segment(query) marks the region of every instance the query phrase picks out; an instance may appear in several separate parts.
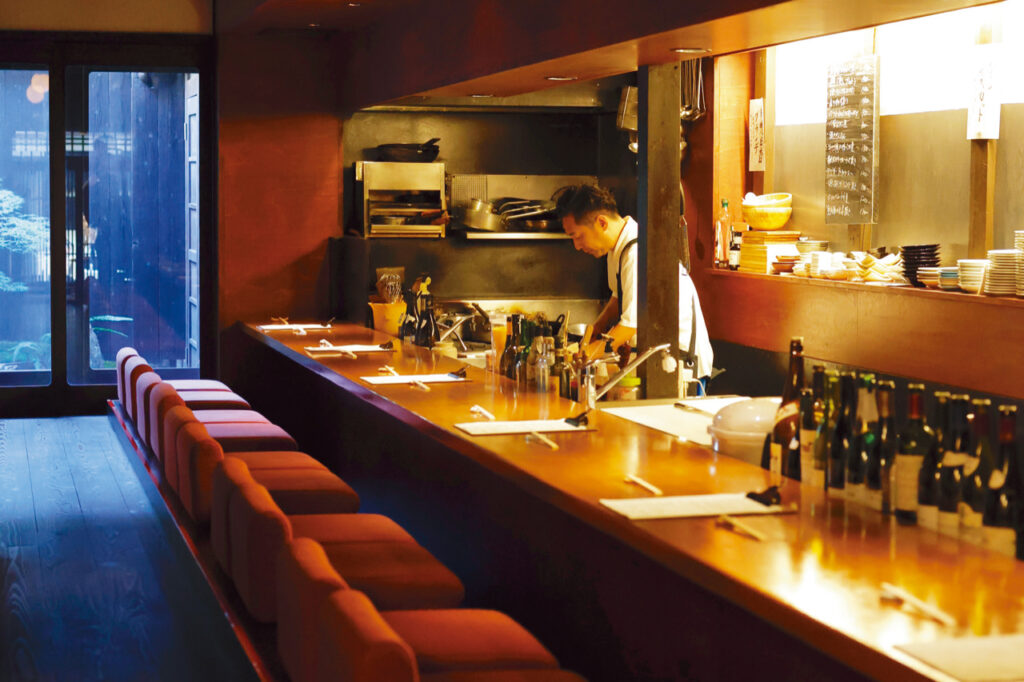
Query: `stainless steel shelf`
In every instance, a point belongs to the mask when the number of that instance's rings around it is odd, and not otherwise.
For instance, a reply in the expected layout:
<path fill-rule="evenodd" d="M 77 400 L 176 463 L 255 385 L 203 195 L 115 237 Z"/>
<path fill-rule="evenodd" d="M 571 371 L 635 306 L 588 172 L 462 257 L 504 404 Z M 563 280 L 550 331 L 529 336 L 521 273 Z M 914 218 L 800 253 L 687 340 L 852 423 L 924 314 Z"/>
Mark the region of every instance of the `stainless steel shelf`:
<path fill-rule="evenodd" d="M 564 240 L 571 239 L 569 235 L 562 232 L 495 232 L 465 231 L 465 238 L 472 240 Z"/>

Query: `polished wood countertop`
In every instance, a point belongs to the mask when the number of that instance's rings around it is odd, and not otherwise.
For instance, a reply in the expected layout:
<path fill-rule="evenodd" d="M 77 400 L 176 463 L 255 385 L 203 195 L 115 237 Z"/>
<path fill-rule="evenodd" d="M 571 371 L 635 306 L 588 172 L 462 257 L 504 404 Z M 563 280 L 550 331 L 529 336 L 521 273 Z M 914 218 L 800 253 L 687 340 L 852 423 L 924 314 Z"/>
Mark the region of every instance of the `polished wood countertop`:
<path fill-rule="evenodd" d="M 699 585 L 727 599 L 856 670 L 875 678 L 916 677 L 947 679 L 943 674 L 894 648 L 898 645 L 943 638 L 1024 633 L 1024 563 L 917 527 L 900 527 L 895 520 L 862 506 L 828 499 L 824 493 L 732 458 L 599 411 L 590 413 L 592 432 L 547 434 L 559 447 L 558 451 L 522 436 L 470 437 L 453 424 L 479 419 L 469 409 L 478 404 L 500 419 L 563 418 L 580 412 L 580 405 L 557 397 L 517 391 L 511 381 L 469 366 L 467 383 L 433 384 L 429 393 L 408 385 L 369 385 L 358 377 L 373 375 L 386 363 L 402 374 L 450 372 L 464 365 L 457 360 L 395 340 L 396 351 L 358 355 L 357 359 L 312 356 L 303 349 L 325 338 L 335 344 L 387 342 L 392 337 L 354 325 L 335 325 L 329 333 L 260 332 L 255 325 L 245 325 L 245 332 L 321 376 L 515 483 L 527 493 L 542 498 Z M 598 499 L 646 497 L 644 489 L 624 481 L 626 474 L 638 475 L 671 495 L 758 491 L 777 482 L 785 503 L 797 503 L 797 513 L 743 518 L 768 538 L 764 543 L 718 526 L 712 518 L 630 521 L 600 504 Z M 911 609 L 879 600 L 879 586 L 887 581 L 952 615 L 957 626 L 946 627 Z"/>

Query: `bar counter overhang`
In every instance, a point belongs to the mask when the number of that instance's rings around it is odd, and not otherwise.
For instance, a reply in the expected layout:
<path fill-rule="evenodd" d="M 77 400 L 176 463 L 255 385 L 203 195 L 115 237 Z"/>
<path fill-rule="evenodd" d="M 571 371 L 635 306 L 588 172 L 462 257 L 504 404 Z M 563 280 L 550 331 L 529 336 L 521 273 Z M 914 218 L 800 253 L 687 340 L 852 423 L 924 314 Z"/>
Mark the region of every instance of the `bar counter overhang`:
<path fill-rule="evenodd" d="M 518 436 L 468 437 L 452 425 L 474 419 L 469 407 L 477 403 L 503 420 L 575 415 L 582 407 L 564 399 L 512 391 L 511 382 L 470 366 L 468 383 L 436 385 L 427 393 L 405 385 L 371 387 L 360 380 L 388 362 L 400 372 L 449 372 L 462 366 L 460 362 L 396 340 L 396 353 L 360 355 L 357 359 L 313 358 L 302 349 L 325 337 L 334 343 L 382 343 L 391 337 L 353 325 L 336 325 L 328 335 L 263 334 L 254 326 L 237 324 L 224 336 L 225 379 L 361 492 L 364 510 L 390 514 L 465 580 L 468 604 L 503 609 L 521 621 L 557 654 L 562 664 L 596 680 L 732 679 L 754 675 L 777 679 L 942 678 L 941 674 L 894 648 L 917 640 L 1019 632 L 1024 566 L 1010 558 L 896 522 L 863 506 L 825 498 L 824 493 L 786 479 L 780 487 L 784 502 L 797 502 L 799 512 L 750 520 L 768 539 L 763 543 L 719 527 L 710 518 L 631 521 L 601 506 L 599 498 L 643 497 L 641 489 L 623 481 L 626 473 L 635 473 L 672 495 L 761 490 L 773 482 L 767 471 L 598 411 L 592 415 L 593 432 L 550 435 L 561 446 L 557 452 Z M 938 606 L 958 620 L 956 627 L 944 627 L 922 615 L 880 601 L 879 587 L 890 582 Z"/>

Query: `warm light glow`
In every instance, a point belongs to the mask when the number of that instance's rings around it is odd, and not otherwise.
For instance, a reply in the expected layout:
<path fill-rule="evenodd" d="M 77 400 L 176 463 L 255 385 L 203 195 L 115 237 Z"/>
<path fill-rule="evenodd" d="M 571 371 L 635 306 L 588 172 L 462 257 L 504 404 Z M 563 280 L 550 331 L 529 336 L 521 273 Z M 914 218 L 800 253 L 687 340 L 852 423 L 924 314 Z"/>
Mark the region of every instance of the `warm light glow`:
<path fill-rule="evenodd" d="M 492 94 L 471 94 L 470 97 L 472 98 L 476 98 L 480 99 L 485 98 L 492 98 L 495 96 Z"/>
<path fill-rule="evenodd" d="M 48 73 L 35 73 L 31 78 L 31 87 L 36 90 L 43 93 L 47 92 L 49 89 L 49 77 Z"/>
<path fill-rule="evenodd" d="M 548 76 L 544 79 L 551 81 L 561 82 L 564 81 L 573 81 L 578 80 L 578 76 Z"/>
<path fill-rule="evenodd" d="M 34 104 L 38 104 L 42 102 L 44 98 L 44 93 L 41 91 L 36 89 L 30 85 L 26 90 L 26 96 L 29 101 Z"/>
<path fill-rule="evenodd" d="M 711 51 L 709 48 L 697 47 L 680 47 L 678 48 L 672 48 L 672 52 L 685 55 L 696 55 L 709 53 Z"/>

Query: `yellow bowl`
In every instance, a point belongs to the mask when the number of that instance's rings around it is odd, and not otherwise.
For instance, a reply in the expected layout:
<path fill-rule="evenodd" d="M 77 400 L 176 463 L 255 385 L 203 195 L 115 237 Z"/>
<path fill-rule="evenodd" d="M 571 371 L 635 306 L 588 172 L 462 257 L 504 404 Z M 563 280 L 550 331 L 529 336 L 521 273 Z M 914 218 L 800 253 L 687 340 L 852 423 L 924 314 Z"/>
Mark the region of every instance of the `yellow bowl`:
<path fill-rule="evenodd" d="M 772 194 L 758 195 L 756 201 L 750 203 L 751 206 L 774 207 L 792 207 L 792 193 L 770 193 Z M 743 205 L 749 205 L 744 200 Z"/>
<path fill-rule="evenodd" d="M 774 230 L 782 228 L 788 221 L 792 213 L 792 207 L 754 206 L 748 206 L 744 205 L 742 209 L 743 221 L 749 224 L 752 229 L 763 230 Z"/>

